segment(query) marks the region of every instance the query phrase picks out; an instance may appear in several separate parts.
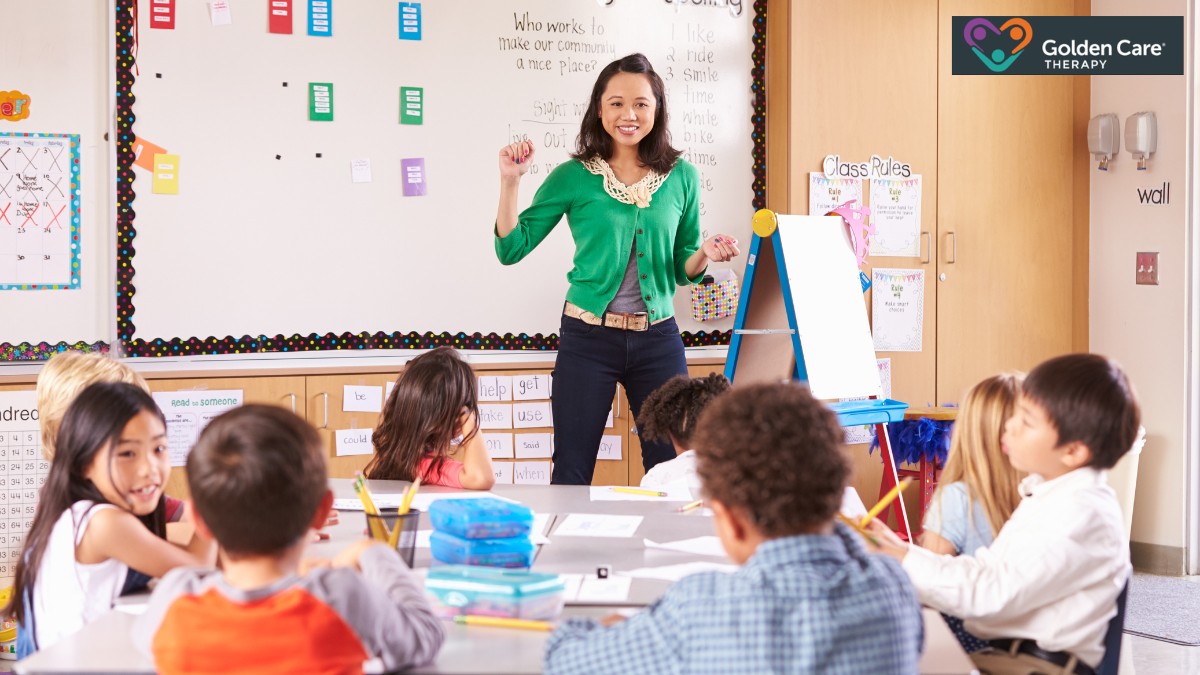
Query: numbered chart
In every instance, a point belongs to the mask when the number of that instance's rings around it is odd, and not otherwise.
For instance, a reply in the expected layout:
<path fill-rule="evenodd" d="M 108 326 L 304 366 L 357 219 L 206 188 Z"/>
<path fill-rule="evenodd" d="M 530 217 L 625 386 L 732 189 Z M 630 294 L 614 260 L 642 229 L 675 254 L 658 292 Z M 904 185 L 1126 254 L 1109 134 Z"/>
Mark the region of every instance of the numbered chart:
<path fill-rule="evenodd" d="M 79 135 L 0 133 L 0 289 L 79 288 L 79 209 Z"/>
<path fill-rule="evenodd" d="M 16 562 L 21 552 L 25 536 L 31 526 L 39 499 L 40 491 L 49 470 L 49 463 L 42 455 L 37 416 L 35 392 L 0 392 L 0 588 L 10 585 L 15 575 Z"/>

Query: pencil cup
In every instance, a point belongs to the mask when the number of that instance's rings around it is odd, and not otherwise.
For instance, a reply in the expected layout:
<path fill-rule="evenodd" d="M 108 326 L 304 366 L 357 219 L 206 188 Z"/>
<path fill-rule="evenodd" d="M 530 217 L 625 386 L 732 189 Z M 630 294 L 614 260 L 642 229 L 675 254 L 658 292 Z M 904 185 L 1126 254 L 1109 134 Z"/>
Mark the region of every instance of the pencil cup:
<path fill-rule="evenodd" d="M 400 531 L 396 539 L 396 549 L 405 564 L 409 567 L 413 566 L 418 533 L 418 525 L 421 512 L 416 509 L 410 509 L 405 515 L 398 515 L 398 508 L 383 508 L 380 515 L 366 514 L 368 533 L 391 533 L 399 526 Z"/>

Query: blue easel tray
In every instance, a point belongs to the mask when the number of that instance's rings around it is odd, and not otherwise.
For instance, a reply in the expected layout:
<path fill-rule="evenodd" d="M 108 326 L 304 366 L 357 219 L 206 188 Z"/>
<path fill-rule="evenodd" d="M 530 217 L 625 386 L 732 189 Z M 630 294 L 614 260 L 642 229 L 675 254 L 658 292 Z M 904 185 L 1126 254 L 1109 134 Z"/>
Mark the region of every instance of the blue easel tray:
<path fill-rule="evenodd" d="M 829 407 L 837 414 L 839 423 L 843 426 L 854 426 L 901 421 L 908 407 L 907 403 L 891 399 L 874 399 L 872 400 L 858 400 L 827 403 Z"/>

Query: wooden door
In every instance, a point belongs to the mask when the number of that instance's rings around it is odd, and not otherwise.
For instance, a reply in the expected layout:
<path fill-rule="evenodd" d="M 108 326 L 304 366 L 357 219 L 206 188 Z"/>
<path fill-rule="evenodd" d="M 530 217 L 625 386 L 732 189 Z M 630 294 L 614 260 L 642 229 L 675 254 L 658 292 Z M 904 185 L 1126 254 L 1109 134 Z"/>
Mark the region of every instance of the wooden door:
<path fill-rule="evenodd" d="M 302 406 L 305 395 L 305 378 L 298 376 L 274 377 L 187 378 L 179 379 L 152 379 L 148 380 L 152 392 L 207 390 L 242 390 L 244 402 L 276 405 L 287 408 L 303 417 L 305 412 Z M 186 499 L 188 495 L 185 468 L 173 467 L 165 492 L 174 497 Z"/>
<path fill-rule="evenodd" d="M 938 87 L 939 153 L 937 335 L 937 402 L 959 401 L 969 385 L 1000 371 L 1029 368 L 1048 357 L 1072 350 L 1074 342 L 1078 213 L 1073 200 L 1077 146 L 1077 118 L 1081 113 L 1085 122 L 1089 111 L 1075 109 L 1076 78 L 1068 76 L 953 76 L 950 60 L 953 15 L 1017 16 L 1074 14 L 1074 0 L 976 0 L 940 3 L 938 34 L 941 46 Z"/>
<path fill-rule="evenodd" d="M 863 271 L 879 268 L 925 270 L 923 341 L 921 352 L 878 352 L 878 357 L 891 359 L 893 397 L 920 406 L 935 400 L 935 370 L 940 343 L 936 325 L 937 206 L 944 172 L 938 158 L 938 0 L 883 2 L 876 0 L 840 0 L 836 2 L 792 2 L 787 6 L 788 39 L 782 48 L 768 54 L 768 72 L 775 71 L 768 94 L 768 120 L 787 116 L 787 138 L 780 138 L 776 126 L 769 127 L 768 148 L 777 148 L 783 143 L 789 150 L 788 170 L 782 173 L 773 161 L 768 176 L 768 194 L 776 198 L 781 181 L 786 184 L 789 213 L 808 213 L 809 172 L 820 172 L 825 155 L 839 154 L 843 162 L 863 162 L 876 155 L 910 164 L 913 173 L 922 175 L 921 226 L 920 257 L 869 257 Z M 865 444 L 850 447 L 855 464 L 854 485 L 868 504 L 878 492 L 882 471 L 878 454 L 869 455 Z M 779 95 L 778 69 L 787 68 L 785 96 Z M 865 180 L 863 192 L 869 206 L 871 200 L 869 180 Z M 863 297 L 869 309 L 872 294 Z M 780 42 L 769 42 L 770 50 Z"/>

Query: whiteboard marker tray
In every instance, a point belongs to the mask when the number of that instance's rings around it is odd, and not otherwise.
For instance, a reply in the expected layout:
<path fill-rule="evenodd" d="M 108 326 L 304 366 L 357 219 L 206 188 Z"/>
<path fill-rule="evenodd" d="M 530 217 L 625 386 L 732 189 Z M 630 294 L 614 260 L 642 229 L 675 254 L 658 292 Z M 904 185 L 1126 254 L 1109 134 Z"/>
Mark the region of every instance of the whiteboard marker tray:
<path fill-rule="evenodd" d="M 840 426 L 853 426 L 900 421 L 904 418 L 904 414 L 908 407 L 907 403 L 891 399 L 858 400 L 835 402 L 831 402 L 827 404 L 837 415 Z"/>

